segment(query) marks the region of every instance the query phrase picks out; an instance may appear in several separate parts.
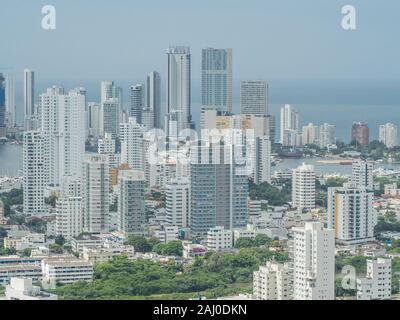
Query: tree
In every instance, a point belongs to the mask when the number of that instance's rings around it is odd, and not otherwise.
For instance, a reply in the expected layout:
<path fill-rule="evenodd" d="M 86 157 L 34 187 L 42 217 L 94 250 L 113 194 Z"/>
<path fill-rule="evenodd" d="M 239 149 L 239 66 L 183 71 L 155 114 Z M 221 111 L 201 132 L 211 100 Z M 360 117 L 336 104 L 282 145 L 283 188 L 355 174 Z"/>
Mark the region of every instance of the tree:
<path fill-rule="evenodd" d="M 165 244 L 160 243 L 156 245 L 153 247 L 153 251 L 157 253 L 157 254 L 169 256 L 177 256 L 181 257 L 183 253 L 183 246 L 181 241 L 177 240 L 175 241 L 171 241 Z"/>
<path fill-rule="evenodd" d="M 65 238 L 61 235 L 57 235 L 55 239 L 55 244 L 59 244 L 57 245 L 62 246 L 65 244 Z"/>
<path fill-rule="evenodd" d="M 133 246 L 136 252 L 140 252 L 144 253 L 149 252 L 152 250 L 152 246 L 146 239 L 146 238 L 140 236 L 130 235 L 128 238 L 128 240 L 126 242 L 127 245 L 129 245 Z"/>
<path fill-rule="evenodd" d="M 238 248 L 246 248 L 255 247 L 256 245 L 255 240 L 251 238 L 246 237 L 242 237 L 238 239 L 237 239 L 235 243 L 235 247 Z"/>

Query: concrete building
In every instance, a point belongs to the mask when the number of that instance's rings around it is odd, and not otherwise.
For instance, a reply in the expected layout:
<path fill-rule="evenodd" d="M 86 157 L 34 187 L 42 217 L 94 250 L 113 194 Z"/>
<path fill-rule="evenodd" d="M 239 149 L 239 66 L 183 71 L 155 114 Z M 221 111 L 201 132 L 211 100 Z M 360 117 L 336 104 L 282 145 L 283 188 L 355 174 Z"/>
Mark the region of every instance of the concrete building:
<path fill-rule="evenodd" d="M 350 132 L 350 142 L 354 142 L 361 145 L 365 146 L 369 144 L 369 129 L 366 123 L 360 122 L 354 122 L 352 125 Z"/>
<path fill-rule="evenodd" d="M 99 233 L 106 228 L 106 218 L 109 212 L 109 167 L 107 159 L 102 155 L 87 155 L 85 162 L 84 160 L 83 181 L 84 227 L 86 231 L 94 233 Z"/>
<path fill-rule="evenodd" d="M 292 285 L 291 274 L 290 269 L 288 264 L 284 264 L 273 262 L 268 261 L 265 266 L 260 266 L 258 271 L 253 272 L 253 298 L 257 300 L 292 300 Z"/>
<path fill-rule="evenodd" d="M 379 126 L 379 141 L 383 143 L 388 148 L 392 148 L 398 145 L 397 142 L 397 127 L 395 124 L 391 123 L 387 123 Z"/>
<path fill-rule="evenodd" d="M 221 111 L 232 112 L 232 49 L 221 49 L 207 48 L 202 50 L 202 107 L 209 107 Z"/>
<path fill-rule="evenodd" d="M 178 46 L 174 47 L 170 47 L 167 51 L 168 63 L 167 86 L 167 114 L 168 118 L 167 135 L 177 136 L 182 130 L 193 127 L 191 112 L 191 55 L 189 47 Z"/>
<path fill-rule="evenodd" d="M 330 229 L 325 229 L 322 223 L 318 222 L 306 222 L 304 227 L 293 228 L 294 238 L 294 243 L 293 252 L 294 256 L 293 273 L 294 279 L 293 283 L 294 289 L 293 300 L 335 300 L 335 250 L 334 231 Z"/>
<path fill-rule="evenodd" d="M 42 291 L 40 287 L 32 285 L 32 278 L 20 278 L 15 277 L 10 279 L 10 284 L 6 286 L 5 295 L 5 300 L 58 300 L 57 295 L 49 293 Z"/>
<path fill-rule="evenodd" d="M 59 283 L 64 284 L 68 284 L 73 283 L 79 281 L 92 281 L 93 277 L 93 266 L 90 262 L 74 257 L 52 257 L 43 259 L 41 264 L 43 277 L 42 282 L 45 285 L 50 285 Z"/>
<path fill-rule="evenodd" d="M 386 300 L 391 299 L 392 295 L 392 263 L 391 259 L 379 258 L 375 260 L 367 260 L 367 270 L 366 277 L 361 279 L 357 279 L 357 300 Z"/>
<path fill-rule="evenodd" d="M 315 186 L 315 175 L 314 166 L 304 164 L 293 170 L 292 179 L 292 207 L 300 209 L 305 209 L 309 210 L 315 208 L 315 193 L 316 195 Z"/>
<path fill-rule="evenodd" d="M 124 170 L 119 172 L 118 179 L 118 231 L 124 234 L 144 235 L 144 231 L 146 218 L 145 205 L 145 179 L 143 171 L 131 170 Z"/>
<path fill-rule="evenodd" d="M 251 80 L 253 81 L 241 81 L 240 94 L 240 102 L 241 114 L 266 115 L 268 114 L 267 95 L 268 91 L 268 87 L 265 81 Z"/>
<path fill-rule="evenodd" d="M 319 143 L 319 128 L 318 126 L 311 123 L 307 124 L 309 125 L 303 126 L 302 131 L 302 145 L 318 145 Z"/>
<path fill-rule="evenodd" d="M 371 161 L 359 159 L 352 162 L 352 172 L 351 181 L 352 181 L 354 185 L 361 187 L 365 187 L 369 189 L 373 189 L 374 184 L 373 179 L 373 175 L 374 163 Z"/>
<path fill-rule="evenodd" d="M 333 125 L 326 123 L 323 124 L 319 126 L 319 144 L 320 148 L 325 148 L 336 143 L 336 127 Z"/>
<path fill-rule="evenodd" d="M 44 190 L 48 180 L 48 173 L 46 169 L 45 163 L 48 155 L 45 152 L 45 147 L 46 140 L 41 131 L 26 131 L 23 136 L 23 188 L 24 192 L 23 203 L 23 208 L 24 214 L 28 214 L 33 215 L 45 213 L 45 203 Z"/>
<path fill-rule="evenodd" d="M 34 104 L 35 84 L 34 75 L 34 71 L 28 69 L 24 69 L 23 74 L 23 99 L 24 107 L 25 129 L 28 130 L 34 130 L 38 128 L 32 128 L 28 125 L 29 121 L 33 118 L 36 113 L 35 107 Z"/>
<path fill-rule="evenodd" d="M 280 138 L 279 142 L 284 146 L 291 146 L 293 147 L 299 145 L 299 114 L 291 105 L 287 104 L 281 108 L 280 117 Z"/>
<path fill-rule="evenodd" d="M 148 74 L 147 79 L 147 85 L 146 89 L 147 95 L 147 109 L 153 117 L 153 126 L 151 127 L 158 128 L 162 127 L 161 94 L 161 79 L 159 73 L 155 71 L 153 71 Z"/>
<path fill-rule="evenodd" d="M 169 226 L 176 226 L 180 228 L 185 228 L 189 226 L 190 222 L 190 182 L 189 178 L 176 178 L 170 180 L 166 185 L 166 220 Z"/>
<path fill-rule="evenodd" d="M 328 227 L 335 230 L 335 238 L 340 242 L 347 244 L 357 244 L 372 241 L 374 240 L 374 228 L 377 222 L 377 217 L 372 205 L 373 198 L 374 194 L 372 190 L 357 186 L 351 183 L 347 183 L 341 188 L 328 188 Z"/>
<path fill-rule="evenodd" d="M 127 123 L 121 123 L 120 126 L 121 153 L 121 163 L 128 164 L 130 169 L 145 171 L 144 162 L 144 143 L 143 138 L 144 130 L 143 126 L 138 123 L 134 117 L 130 117 Z"/>
<path fill-rule="evenodd" d="M 15 80 L 13 75 L 11 74 L 6 74 L 5 79 L 5 119 L 6 127 L 9 129 L 14 128 L 16 125 L 16 113 L 15 92 Z"/>
<path fill-rule="evenodd" d="M 225 249 L 229 249 L 233 247 L 233 234 L 232 230 L 227 230 L 222 226 L 215 226 L 217 227 L 210 228 L 207 234 L 207 248 L 210 250 L 216 251 L 220 251 Z"/>
<path fill-rule="evenodd" d="M 137 123 L 142 124 L 142 113 L 145 107 L 145 89 L 143 84 L 135 84 L 137 85 L 132 85 L 130 88 L 130 107 L 129 116 L 131 117 L 135 117 L 137 122 Z"/>
<path fill-rule="evenodd" d="M 255 146 L 255 158 L 254 183 L 259 184 L 265 182 L 271 183 L 271 142 L 269 136 L 263 136 L 261 137 L 256 137 Z"/>

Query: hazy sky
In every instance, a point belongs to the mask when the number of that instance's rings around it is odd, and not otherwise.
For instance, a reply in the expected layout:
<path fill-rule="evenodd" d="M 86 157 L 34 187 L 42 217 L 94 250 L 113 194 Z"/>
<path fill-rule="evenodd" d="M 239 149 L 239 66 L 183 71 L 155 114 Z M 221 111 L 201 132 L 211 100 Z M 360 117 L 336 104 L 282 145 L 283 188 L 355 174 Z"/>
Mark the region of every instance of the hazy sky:
<path fill-rule="evenodd" d="M 25 67 L 33 68 L 41 79 L 142 79 L 150 70 L 159 70 L 164 76 L 166 65 L 165 49 L 170 45 L 189 45 L 192 51 L 193 79 L 200 79 L 200 53 L 202 47 L 233 48 L 234 79 L 400 79 L 400 44 L 398 36 L 400 28 L 400 0 L 272 0 L 116 0 L 0 0 L 0 67 L 11 66 L 16 74 Z M 357 9 L 357 31 L 344 31 L 341 27 L 341 7 L 352 3 Z M 45 32 L 41 27 L 41 7 L 47 4 L 55 5 L 57 12 L 57 30 Z"/>

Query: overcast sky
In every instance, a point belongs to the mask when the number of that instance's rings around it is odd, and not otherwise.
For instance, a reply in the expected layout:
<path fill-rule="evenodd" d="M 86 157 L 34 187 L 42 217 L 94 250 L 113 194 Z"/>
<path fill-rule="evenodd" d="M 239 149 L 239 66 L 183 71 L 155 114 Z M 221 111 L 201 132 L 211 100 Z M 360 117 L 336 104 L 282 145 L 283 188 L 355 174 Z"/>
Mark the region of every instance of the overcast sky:
<path fill-rule="evenodd" d="M 13 67 L 16 73 L 26 67 L 36 70 L 38 78 L 47 79 L 142 79 L 150 70 L 157 70 L 165 75 L 166 61 L 165 49 L 171 45 L 187 45 L 191 47 L 192 55 L 193 79 L 200 79 L 200 67 L 201 49 L 205 47 L 233 48 L 234 79 L 400 79 L 400 43 L 399 39 L 400 21 L 400 1 L 395 0 L 226 0 L 74 0 L 0 0 L 0 67 Z M 341 27 L 341 7 L 346 4 L 353 4 L 357 10 L 357 31 L 344 31 Z M 57 30 L 45 32 L 41 27 L 41 7 L 46 4 L 55 5 L 57 12 Z"/>

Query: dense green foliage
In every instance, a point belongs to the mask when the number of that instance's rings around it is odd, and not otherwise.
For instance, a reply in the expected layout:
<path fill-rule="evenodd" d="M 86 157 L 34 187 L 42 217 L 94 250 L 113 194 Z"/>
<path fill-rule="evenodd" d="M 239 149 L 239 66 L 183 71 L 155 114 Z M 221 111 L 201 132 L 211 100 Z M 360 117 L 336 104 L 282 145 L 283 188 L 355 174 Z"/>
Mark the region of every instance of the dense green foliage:
<path fill-rule="evenodd" d="M 270 244 L 273 240 L 267 236 L 262 234 L 258 234 L 254 239 L 250 238 L 240 238 L 236 240 L 235 245 L 236 248 L 247 248 L 263 246 L 263 245 Z"/>
<path fill-rule="evenodd" d="M 154 246 L 152 250 L 158 254 L 168 256 L 177 256 L 181 257 L 183 253 L 183 249 L 182 242 L 178 240 L 176 241 L 171 241 L 165 244 L 160 243 L 155 245 Z"/>
<path fill-rule="evenodd" d="M 22 205 L 23 203 L 23 196 L 22 189 L 14 189 L 10 191 L 11 192 L 1 194 L 0 196 L 0 200 L 3 202 L 4 206 L 5 216 L 9 216 L 11 213 L 11 206 L 16 205 Z"/>
<path fill-rule="evenodd" d="M 109 262 L 96 265 L 94 281 L 90 283 L 80 282 L 59 287 L 56 291 L 63 299 L 130 299 L 148 297 L 156 295 L 174 295 L 174 298 L 186 299 L 200 294 L 209 297 L 215 297 L 230 293 L 248 291 L 252 280 L 252 272 L 267 260 L 274 258 L 278 261 L 287 261 L 287 255 L 271 252 L 266 249 L 243 249 L 238 253 L 223 253 L 209 252 L 205 256 L 196 258 L 191 265 L 184 267 L 176 263 L 161 264 L 146 260 L 129 261 L 126 257 L 121 256 Z"/>
<path fill-rule="evenodd" d="M 291 201 L 291 180 L 279 180 L 276 187 L 266 182 L 259 185 L 253 184 L 255 183 L 250 183 L 250 190 L 249 195 L 252 200 L 267 200 L 270 205 L 274 206 L 278 206 L 286 204 Z"/>
<path fill-rule="evenodd" d="M 158 239 L 154 238 L 147 239 L 144 237 L 132 235 L 130 235 L 125 243 L 125 244 L 133 246 L 136 252 L 146 253 L 147 252 L 151 252 L 154 246 L 155 246 L 159 243 Z"/>

